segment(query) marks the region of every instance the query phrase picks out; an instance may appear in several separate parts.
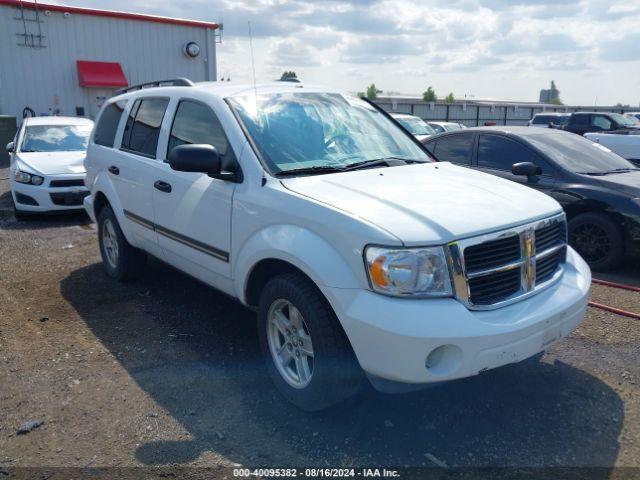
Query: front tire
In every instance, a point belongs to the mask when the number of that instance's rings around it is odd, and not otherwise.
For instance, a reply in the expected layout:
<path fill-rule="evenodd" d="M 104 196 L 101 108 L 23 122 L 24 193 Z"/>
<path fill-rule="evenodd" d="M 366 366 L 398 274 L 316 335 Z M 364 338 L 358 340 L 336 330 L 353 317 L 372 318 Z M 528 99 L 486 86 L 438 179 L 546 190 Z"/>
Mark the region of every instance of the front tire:
<path fill-rule="evenodd" d="M 261 294 L 258 315 L 258 324 L 260 344 L 269 374 L 276 387 L 286 399 L 301 409 L 307 411 L 315 411 L 327 408 L 355 394 L 358 390 L 363 377 L 363 373 L 334 312 L 326 300 L 314 285 L 304 276 L 297 274 L 283 274 L 269 281 Z"/>
<path fill-rule="evenodd" d="M 616 222 L 608 216 L 600 213 L 584 213 L 573 218 L 568 222 L 569 242 L 585 260 L 593 270 L 602 271 L 611 270 L 619 266 L 624 259 L 625 247 L 624 235 Z"/>
<path fill-rule="evenodd" d="M 130 245 L 126 239 L 120 227 L 116 217 L 111 207 L 105 206 L 100 212 L 98 218 L 98 233 L 100 249 L 104 267 L 107 274 L 111 277 L 121 282 L 132 280 L 138 278 L 143 275 L 146 268 L 147 256 L 145 252 Z"/>

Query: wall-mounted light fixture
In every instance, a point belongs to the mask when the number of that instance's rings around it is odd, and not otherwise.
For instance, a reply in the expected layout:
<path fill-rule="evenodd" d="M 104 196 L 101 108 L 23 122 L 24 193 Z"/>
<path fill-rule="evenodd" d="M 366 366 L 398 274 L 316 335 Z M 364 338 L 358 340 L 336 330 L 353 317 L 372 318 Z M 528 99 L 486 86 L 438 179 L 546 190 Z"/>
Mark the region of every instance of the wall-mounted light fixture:
<path fill-rule="evenodd" d="M 184 45 L 183 51 L 185 55 L 191 58 L 196 58 L 200 53 L 200 47 L 197 43 L 192 41 L 193 42 L 189 42 Z"/>

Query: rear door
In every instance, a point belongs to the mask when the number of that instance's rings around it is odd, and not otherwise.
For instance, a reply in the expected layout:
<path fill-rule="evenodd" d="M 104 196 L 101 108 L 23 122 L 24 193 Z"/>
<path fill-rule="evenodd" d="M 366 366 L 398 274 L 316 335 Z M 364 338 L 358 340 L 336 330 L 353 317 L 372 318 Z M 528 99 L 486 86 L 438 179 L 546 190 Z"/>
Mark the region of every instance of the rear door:
<path fill-rule="evenodd" d="M 156 153 L 161 126 L 169 102 L 168 98 L 154 97 L 143 97 L 135 100 L 129 110 L 119 150 L 108 169 L 119 196 L 128 224 L 128 231 L 133 232 L 140 246 L 156 256 L 161 255 L 154 226 L 153 191 L 153 180 L 157 162 Z"/>
<path fill-rule="evenodd" d="M 500 134 L 486 133 L 481 133 L 478 138 L 476 160 L 477 169 L 548 193 L 555 184 L 555 170 L 552 165 L 543 158 L 534 150 L 524 143 Z M 512 174 L 513 163 L 530 162 L 542 168 L 542 174 L 530 179 L 525 176 Z"/>
<path fill-rule="evenodd" d="M 590 125 L 591 120 L 591 115 L 587 114 L 573 114 L 568 121 L 567 130 L 577 134 L 582 135 L 587 132 L 592 131 Z"/>
<path fill-rule="evenodd" d="M 158 164 L 154 181 L 163 188 L 153 188 L 153 197 L 159 243 L 166 261 L 223 290 L 232 291 L 230 265 L 229 261 L 231 241 L 231 209 L 235 183 L 212 178 L 205 174 L 173 171 L 166 161 Z M 177 104 L 169 133 L 166 151 L 161 154 L 165 160 L 174 147 L 184 144 L 212 144 L 220 154 L 223 167 L 235 162 L 236 158 L 216 113 L 210 106 L 194 99 L 182 98 Z"/>

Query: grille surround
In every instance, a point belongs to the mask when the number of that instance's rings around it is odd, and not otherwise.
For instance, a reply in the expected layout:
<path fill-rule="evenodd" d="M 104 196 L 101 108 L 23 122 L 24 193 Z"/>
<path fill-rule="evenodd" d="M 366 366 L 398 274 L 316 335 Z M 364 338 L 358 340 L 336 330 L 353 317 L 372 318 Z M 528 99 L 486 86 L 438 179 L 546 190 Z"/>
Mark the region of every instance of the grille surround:
<path fill-rule="evenodd" d="M 501 231 L 453 242 L 447 246 L 453 284 L 456 298 L 468 308 L 474 310 L 491 310 L 511 304 L 538 293 L 558 281 L 561 275 L 566 257 L 567 233 L 565 213 L 561 213 L 552 217 Z M 519 240 L 518 256 L 515 250 L 517 243 L 515 237 Z M 536 249 L 537 239 L 540 240 L 541 250 Z M 468 264 L 466 260 L 467 251 L 471 253 Z M 514 271 L 518 271 L 519 285 Z M 540 268 L 536 265 L 540 261 Z"/>

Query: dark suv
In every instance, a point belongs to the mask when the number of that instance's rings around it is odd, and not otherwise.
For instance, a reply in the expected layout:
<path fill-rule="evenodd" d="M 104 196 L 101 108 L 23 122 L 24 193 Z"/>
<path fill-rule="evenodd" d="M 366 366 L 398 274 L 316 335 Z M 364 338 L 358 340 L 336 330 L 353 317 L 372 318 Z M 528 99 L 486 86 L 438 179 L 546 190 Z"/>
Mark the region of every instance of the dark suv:
<path fill-rule="evenodd" d="M 569 221 L 569 242 L 595 270 L 608 270 L 620 265 L 626 251 L 637 251 L 640 246 L 640 170 L 630 162 L 586 139 L 560 130 L 522 127 L 479 127 L 434 136 L 423 142 L 439 161 L 447 161 L 496 175 L 539 190 L 553 197 L 563 206 Z"/>
<path fill-rule="evenodd" d="M 633 120 L 619 113 L 595 112 L 573 112 L 569 118 L 563 129 L 570 132 L 581 135 L 592 132 L 604 132 L 627 131 L 630 129 L 638 130 L 639 126 Z"/>

